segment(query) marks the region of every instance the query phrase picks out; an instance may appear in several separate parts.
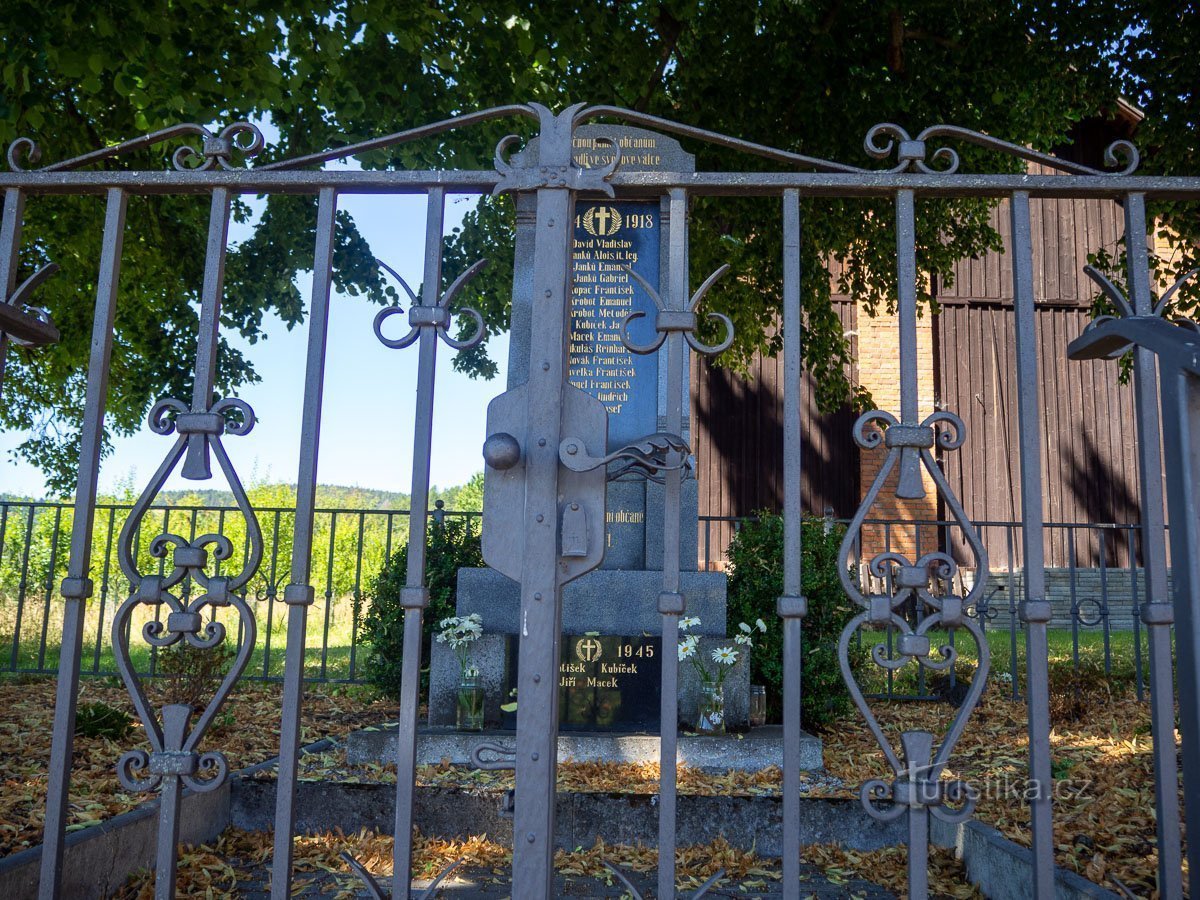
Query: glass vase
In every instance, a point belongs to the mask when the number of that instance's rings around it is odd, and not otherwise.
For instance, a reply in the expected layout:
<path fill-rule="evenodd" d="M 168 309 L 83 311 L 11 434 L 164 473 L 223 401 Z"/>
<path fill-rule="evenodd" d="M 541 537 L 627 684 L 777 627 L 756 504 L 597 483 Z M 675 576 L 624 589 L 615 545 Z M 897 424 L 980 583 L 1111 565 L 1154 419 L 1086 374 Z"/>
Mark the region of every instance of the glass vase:
<path fill-rule="evenodd" d="M 749 722 L 750 727 L 760 727 L 766 724 L 767 706 L 766 690 L 764 685 L 751 685 L 750 691 Z"/>
<path fill-rule="evenodd" d="M 702 684 L 700 688 L 700 696 L 696 719 L 696 733 L 704 735 L 719 735 L 725 733 L 724 689 L 722 685 L 712 684 Z"/>
<path fill-rule="evenodd" d="M 482 731 L 484 722 L 484 691 L 478 676 L 463 676 L 460 681 L 457 697 L 456 728 L 461 731 Z"/>

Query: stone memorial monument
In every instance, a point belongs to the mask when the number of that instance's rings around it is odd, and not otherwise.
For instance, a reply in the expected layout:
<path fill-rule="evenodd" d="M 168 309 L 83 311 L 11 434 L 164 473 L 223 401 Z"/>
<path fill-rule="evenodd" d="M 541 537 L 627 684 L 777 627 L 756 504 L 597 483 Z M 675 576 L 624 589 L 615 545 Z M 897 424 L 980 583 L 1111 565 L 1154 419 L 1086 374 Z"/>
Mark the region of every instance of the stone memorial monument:
<path fill-rule="evenodd" d="M 662 588 L 664 488 L 638 471 L 622 472 L 613 465 L 606 493 L 605 559 L 601 567 L 568 584 L 563 591 L 560 727 L 566 730 L 657 731 L 658 721 L 660 652 L 677 652 L 661 646 L 661 620 L 656 601 Z M 580 195 L 575 212 L 569 381 L 606 405 L 609 451 L 665 428 L 666 372 L 657 354 L 633 355 L 621 341 L 621 327 L 631 312 L 648 314 L 630 323 L 629 338 L 644 345 L 653 337 L 653 302 L 631 271 L 665 294 L 668 280 L 668 237 L 671 227 L 666 200 L 620 200 Z M 475 646 L 475 659 L 487 696 L 485 719 L 490 725 L 505 722 L 500 706 L 510 701 L 518 656 L 519 585 L 491 568 L 458 571 L 457 615 L 480 614 L 485 635 Z M 687 473 L 681 490 L 681 591 L 687 599 L 687 615 L 700 617 L 701 653 L 726 643 L 726 575 L 697 571 L 698 495 L 695 478 Z M 694 159 L 673 139 L 637 128 L 596 125 L 580 127 L 575 134 L 576 162 L 589 168 L 612 161 L 611 140 L 621 148 L 621 171 L 656 170 L 694 172 Z M 527 381 L 531 329 L 536 327 L 532 299 L 533 197 L 518 195 L 516 249 L 508 376 L 509 389 Z M 431 661 L 429 724 L 453 725 L 459 669 L 453 653 L 434 643 Z M 726 720 L 731 725 L 745 724 L 749 714 L 748 660 L 741 661 L 726 681 Z M 680 669 L 680 716 L 690 721 L 699 698 L 699 679 L 690 665 Z M 511 161 L 514 166 L 536 163 L 537 140 Z M 682 438 L 690 442 L 686 406 Z"/>

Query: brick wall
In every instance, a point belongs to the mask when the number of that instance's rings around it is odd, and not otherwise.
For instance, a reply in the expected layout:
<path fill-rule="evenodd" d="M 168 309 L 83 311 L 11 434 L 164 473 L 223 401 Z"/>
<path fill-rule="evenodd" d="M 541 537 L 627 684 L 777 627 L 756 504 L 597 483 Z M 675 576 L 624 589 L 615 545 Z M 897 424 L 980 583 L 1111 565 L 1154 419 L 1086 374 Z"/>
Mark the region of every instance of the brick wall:
<path fill-rule="evenodd" d="M 860 383 L 871 392 L 875 407 L 899 416 L 900 408 L 900 365 L 897 315 L 881 310 L 873 317 L 860 307 L 858 318 L 858 371 Z M 864 529 L 862 557 L 867 559 L 886 549 L 905 554 L 912 561 L 921 554 L 938 549 L 935 529 L 893 525 L 885 531 L 881 526 Z M 897 473 L 894 469 L 867 517 L 901 522 L 936 519 L 938 506 L 935 486 L 929 474 L 923 471 L 926 496 L 921 499 L 906 500 L 894 496 Z M 917 348 L 919 401 L 919 414 L 922 419 L 934 411 L 934 360 L 931 317 L 927 314 L 917 318 Z M 860 452 L 860 480 L 864 497 L 886 458 L 887 450 L 881 447 Z"/>

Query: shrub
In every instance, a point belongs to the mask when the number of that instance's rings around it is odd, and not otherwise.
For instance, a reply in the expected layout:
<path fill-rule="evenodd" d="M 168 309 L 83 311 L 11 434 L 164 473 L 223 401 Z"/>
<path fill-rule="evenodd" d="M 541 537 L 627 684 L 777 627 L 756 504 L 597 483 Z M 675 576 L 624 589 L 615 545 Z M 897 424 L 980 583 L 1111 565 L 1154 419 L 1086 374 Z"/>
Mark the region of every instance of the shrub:
<path fill-rule="evenodd" d="M 236 655 L 236 647 L 230 645 L 234 635 L 230 634 L 224 641 L 210 648 L 195 648 L 181 641 L 159 652 L 157 670 L 162 677 L 165 703 L 186 705 L 198 712 L 202 711 L 212 697 Z"/>
<path fill-rule="evenodd" d="M 361 623 L 363 642 L 371 647 L 364 666 L 366 679 L 388 697 L 398 698 L 400 688 L 404 624 L 404 611 L 400 604 L 400 593 L 406 582 L 408 549 L 407 542 L 389 559 L 371 585 L 368 592 L 369 607 Z M 457 572 L 461 568 L 484 567 L 477 519 L 447 517 L 441 525 L 431 524 L 427 536 L 426 581 L 430 596 L 429 607 L 425 610 L 423 633 L 424 659 L 428 659 L 431 637 L 437 622 L 456 613 Z"/>
<path fill-rule="evenodd" d="M 133 723 L 131 716 L 124 711 L 102 702 L 88 702 L 80 705 L 77 711 L 75 730 L 77 734 L 91 738 L 104 738 L 115 741 L 123 739 L 132 729 Z"/>
<path fill-rule="evenodd" d="M 802 592 L 809 603 L 802 630 L 802 718 L 805 728 L 821 731 L 850 708 L 850 697 L 842 678 L 837 658 L 837 646 L 841 631 L 854 614 L 853 605 L 845 595 L 838 576 L 837 558 L 844 527 L 829 527 L 825 519 L 805 518 L 802 524 Z M 783 675 L 783 624 L 776 612 L 776 602 L 783 590 L 783 524 L 781 516 L 765 511 L 741 525 L 729 548 L 730 567 L 728 613 L 732 620 L 754 621 L 762 617 L 768 631 L 757 640 L 751 654 L 751 680 L 767 687 L 769 715 L 777 720 L 780 716 Z"/>

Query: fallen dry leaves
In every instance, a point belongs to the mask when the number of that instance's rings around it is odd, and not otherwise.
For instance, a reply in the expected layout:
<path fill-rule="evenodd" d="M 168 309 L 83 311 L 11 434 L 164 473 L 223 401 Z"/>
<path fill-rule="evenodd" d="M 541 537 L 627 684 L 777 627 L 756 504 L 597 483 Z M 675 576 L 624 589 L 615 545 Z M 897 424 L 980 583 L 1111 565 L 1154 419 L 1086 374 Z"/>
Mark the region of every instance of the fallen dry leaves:
<path fill-rule="evenodd" d="M 177 887 L 177 897 L 221 897 L 264 888 L 273 848 L 271 834 L 228 829 L 214 844 L 181 850 Z M 361 885 L 350 873 L 340 854 L 347 851 L 384 884 L 392 872 L 392 838 L 366 831 L 347 836 L 337 832 L 296 838 L 293 895 L 309 892 L 348 900 L 359 895 Z M 722 870 L 719 886 L 735 886 L 748 897 L 781 878 L 778 860 L 758 857 L 753 851 L 740 850 L 719 839 L 708 844 L 682 847 L 676 851 L 677 890 L 692 890 Z M 439 840 L 415 834 L 413 849 L 414 875 L 427 881 L 458 860 L 473 879 L 504 885 L 510 879 L 511 849 L 480 836 L 460 841 Z M 899 848 L 859 853 L 844 851 L 830 844 L 805 848 L 804 861 L 818 868 L 825 879 L 839 886 L 858 878 L 874 882 L 905 896 L 905 852 Z M 556 874 L 572 879 L 597 879 L 612 887 L 616 880 L 605 863 L 614 864 L 629 873 L 652 873 L 658 864 L 655 849 L 597 841 L 592 847 L 555 852 Z M 966 883 L 961 866 L 949 851 L 938 850 L 931 857 L 930 884 L 934 897 L 980 898 L 979 890 Z M 153 895 L 153 876 L 146 871 L 132 878 L 113 900 L 149 900 Z"/>
<path fill-rule="evenodd" d="M 1110 888 L 1153 898 L 1156 866 L 1153 763 L 1148 706 L 1128 695 L 1107 696 L 1075 721 L 1054 727 L 1051 736 L 1055 781 L 1054 822 L 1058 863 Z M 52 679 L 23 684 L 0 683 L 0 784 L 0 853 L 8 853 L 40 842 L 54 690 Z M 1021 795 L 1027 764 L 1026 709 L 993 689 L 983 699 L 952 758 L 952 774 L 982 789 L 976 816 L 1019 844 L 1030 845 L 1029 810 Z M 78 737 L 71 793 L 71 828 L 81 828 L 134 807 L 146 797 L 122 792 L 113 769 L 120 752 L 142 744 L 140 730 L 121 743 Z M 236 692 L 223 723 L 205 744 L 226 751 L 233 769 L 251 765 L 276 755 L 278 735 L 278 688 L 251 684 Z M 888 777 L 887 767 L 869 731 L 855 715 L 824 736 L 826 769 L 846 786 L 818 778 L 806 784 L 810 796 L 857 796 L 856 786 L 869 777 Z M 332 693 L 312 690 L 305 707 L 305 743 L 394 718 L 391 703 L 367 701 L 363 692 Z M 560 767 L 560 790 L 656 794 L 659 768 L 653 764 L 568 763 Z M 903 849 L 861 853 L 825 847 L 806 851 L 821 868 L 860 874 L 895 890 L 903 889 Z M 752 795 L 778 793 L 781 776 L 777 768 L 715 775 L 680 767 L 680 793 Z M 942 704 L 879 702 L 872 707 L 897 747 L 899 731 L 917 728 L 945 729 L 954 711 Z M 349 767 L 340 749 L 305 757 L 303 778 L 394 783 L 394 771 L 385 766 Z M 484 790 L 511 788 L 511 773 L 480 772 L 446 765 L 421 767 L 417 777 L 421 784 Z M 227 878 L 218 858 L 237 842 L 238 852 L 269 852 L 256 837 L 230 835 L 214 848 L 191 851 L 211 854 L 212 878 Z M 123 689 L 111 682 L 87 681 L 80 698 L 129 708 Z M 390 865 L 390 838 L 356 838 L 355 855 Z M 961 897 L 966 884 L 947 875 L 941 892 Z M 326 859 L 323 839 L 315 839 L 314 859 Z M 636 870 L 642 858 L 631 848 L 627 863 Z M 951 862 L 938 852 L 930 865 L 936 869 Z"/>
<path fill-rule="evenodd" d="M 56 682 L 50 678 L 0 682 L 0 797 L 0 856 L 41 843 L 44 815 Z M 122 752 L 139 747 L 150 750 L 139 722 L 127 738 L 118 741 L 76 735 L 71 781 L 69 830 L 80 829 L 134 808 L 151 795 L 125 793 L 118 781 L 115 765 Z M 233 770 L 262 762 L 278 755 L 279 727 L 279 688 L 273 685 L 247 684 L 235 690 L 200 749 L 223 750 Z M 311 743 L 328 736 L 337 737 L 395 715 L 393 703 L 368 700 L 363 690 L 310 691 L 304 707 L 302 743 Z M 126 690 L 112 679 L 87 679 L 81 684 L 80 703 L 101 701 L 134 715 Z M 155 688 L 147 691 L 152 704 L 157 702 Z"/>

